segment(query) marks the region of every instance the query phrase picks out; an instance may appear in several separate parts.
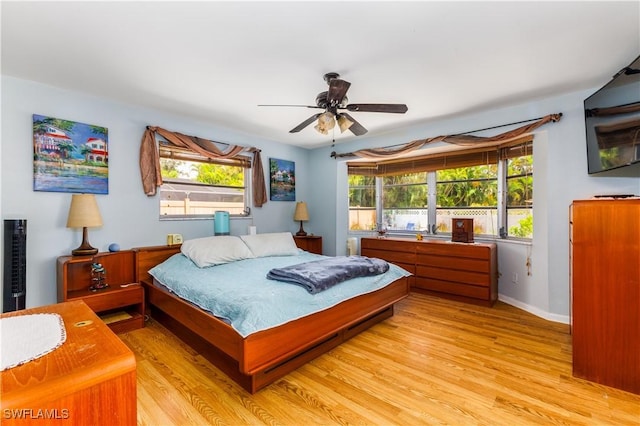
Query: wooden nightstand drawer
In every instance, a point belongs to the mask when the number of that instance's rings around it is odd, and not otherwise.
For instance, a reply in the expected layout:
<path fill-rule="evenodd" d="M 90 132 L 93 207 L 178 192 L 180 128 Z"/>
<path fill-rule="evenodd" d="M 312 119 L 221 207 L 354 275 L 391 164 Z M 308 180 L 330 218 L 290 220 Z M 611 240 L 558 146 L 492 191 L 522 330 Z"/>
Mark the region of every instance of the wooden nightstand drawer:
<path fill-rule="evenodd" d="M 110 289 L 84 295 L 80 298 L 95 312 L 100 312 L 142 303 L 143 299 L 143 288 L 137 284 L 130 287 L 123 288 L 117 287 L 116 291 Z"/>

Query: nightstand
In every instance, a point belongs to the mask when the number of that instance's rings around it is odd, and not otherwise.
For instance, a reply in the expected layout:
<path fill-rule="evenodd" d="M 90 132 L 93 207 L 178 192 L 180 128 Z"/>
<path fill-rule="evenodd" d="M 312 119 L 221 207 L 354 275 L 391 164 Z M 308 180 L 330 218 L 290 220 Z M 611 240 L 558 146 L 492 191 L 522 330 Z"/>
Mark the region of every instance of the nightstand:
<path fill-rule="evenodd" d="M 135 281 L 135 251 L 129 250 L 109 253 L 101 253 L 91 256 L 62 256 L 57 259 L 57 280 L 58 302 L 62 302 L 74 300 L 82 300 L 116 333 L 126 332 L 144 326 L 144 291 L 141 285 Z M 110 287 L 95 291 L 88 290 L 91 284 L 91 263 L 101 263 L 106 272 L 106 282 Z"/>
<path fill-rule="evenodd" d="M 322 254 L 322 237 L 320 236 L 306 235 L 308 236 L 295 236 L 294 234 L 294 239 L 297 246 L 299 248 L 306 251 L 317 254 Z"/>

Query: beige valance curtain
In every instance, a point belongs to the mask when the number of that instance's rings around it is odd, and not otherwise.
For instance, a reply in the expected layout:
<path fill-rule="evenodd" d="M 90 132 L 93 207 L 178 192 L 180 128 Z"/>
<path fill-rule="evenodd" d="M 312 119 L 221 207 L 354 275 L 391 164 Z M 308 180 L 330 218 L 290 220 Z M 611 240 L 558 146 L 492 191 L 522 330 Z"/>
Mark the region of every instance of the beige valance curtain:
<path fill-rule="evenodd" d="M 161 173 L 159 149 L 156 142 L 156 135 L 159 135 L 178 149 L 182 148 L 187 151 L 191 151 L 205 158 L 214 160 L 233 159 L 240 159 L 242 153 L 248 152 L 253 153 L 252 174 L 253 206 L 260 207 L 266 203 L 267 199 L 266 187 L 264 179 L 264 173 L 259 148 L 223 144 L 227 147 L 221 150 L 215 142 L 205 139 L 174 132 L 158 127 L 147 126 L 142 138 L 140 150 L 140 169 L 144 193 L 151 197 L 157 193 L 157 188 L 163 184 Z"/>
<path fill-rule="evenodd" d="M 532 154 L 533 135 L 529 134 L 511 140 L 505 145 L 495 145 L 476 148 L 466 148 L 460 150 L 386 160 L 372 161 L 359 161 L 347 162 L 348 174 L 371 176 L 384 176 L 433 171 L 453 168 L 468 167 L 485 164 L 496 164 L 499 159 L 513 158 L 519 156 Z"/>
<path fill-rule="evenodd" d="M 444 142 L 456 145 L 476 148 L 491 147 L 504 143 L 506 144 L 550 122 L 555 122 L 559 121 L 562 115 L 561 113 L 547 115 L 530 123 L 509 131 L 490 137 L 482 137 L 465 134 L 455 135 L 446 135 L 412 141 L 406 144 L 397 147 L 365 149 L 343 154 L 332 153 L 332 157 L 338 158 L 349 157 L 358 157 L 372 159 L 386 159 L 391 158 L 414 151 L 427 145 L 438 142 Z"/>

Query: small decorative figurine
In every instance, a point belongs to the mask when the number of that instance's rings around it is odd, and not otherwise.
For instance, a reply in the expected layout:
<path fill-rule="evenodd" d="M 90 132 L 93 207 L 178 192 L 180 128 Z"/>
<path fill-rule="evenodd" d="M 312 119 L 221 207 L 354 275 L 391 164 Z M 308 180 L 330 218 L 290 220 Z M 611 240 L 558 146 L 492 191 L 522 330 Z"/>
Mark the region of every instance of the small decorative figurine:
<path fill-rule="evenodd" d="M 88 289 L 93 292 L 104 289 L 110 287 L 106 282 L 106 272 L 103 266 L 99 263 L 92 263 L 91 268 L 91 285 Z"/>
<path fill-rule="evenodd" d="M 384 223 L 377 223 L 376 229 L 378 236 L 378 238 L 385 238 L 385 236 L 387 232 L 387 228 Z"/>

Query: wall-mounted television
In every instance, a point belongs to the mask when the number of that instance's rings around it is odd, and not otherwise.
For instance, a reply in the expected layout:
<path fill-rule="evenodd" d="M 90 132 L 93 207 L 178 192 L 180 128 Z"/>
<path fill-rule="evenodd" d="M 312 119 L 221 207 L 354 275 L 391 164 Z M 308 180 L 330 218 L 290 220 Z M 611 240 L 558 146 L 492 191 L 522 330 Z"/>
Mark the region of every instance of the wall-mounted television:
<path fill-rule="evenodd" d="M 588 165 L 588 173 L 606 176 L 617 176 L 640 177 L 640 55 L 628 66 L 619 71 L 612 80 L 584 101 L 584 109 L 586 130 Z"/>

